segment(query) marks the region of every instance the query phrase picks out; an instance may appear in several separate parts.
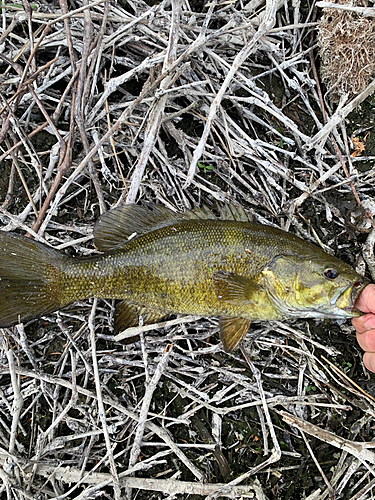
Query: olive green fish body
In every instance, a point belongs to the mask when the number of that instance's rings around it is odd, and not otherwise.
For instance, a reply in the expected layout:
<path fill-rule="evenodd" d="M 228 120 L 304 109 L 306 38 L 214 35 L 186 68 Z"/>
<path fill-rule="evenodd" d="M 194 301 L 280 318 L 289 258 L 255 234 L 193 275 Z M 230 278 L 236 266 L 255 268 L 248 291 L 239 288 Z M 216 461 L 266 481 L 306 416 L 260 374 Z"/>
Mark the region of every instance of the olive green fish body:
<path fill-rule="evenodd" d="M 258 286 L 254 286 L 262 302 L 258 307 L 244 303 L 230 303 L 221 301 L 215 292 L 213 277 L 218 272 L 230 273 L 256 281 L 260 270 L 272 259 L 279 249 L 261 234 L 257 234 L 262 226 L 249 223 L 206 220 L 207 221 L 188 221 L 151 232 L 129 242 L 124 250 L 88 261 L 70 262 L 66 263 L 62 270 L 62 289 L 66 291 L 61 298 L 63 303 L 70 303 L 78 298 L 93 297 L 124 299 L 132 303 L 168 312 L 204 315 L 238 315 L 251 319 L 264 319 L 264 305 L 268 301 L 266 291 Z"/>
<path fill-rule="evenodd" d="M 16 235 L 0 234 L 0 326 L 7 326 L 65 306 L 75 301 L 91 297 L 122 299 L 116 311 L 116 328 L 120 329 L 137 324 L 141 314 L 147 323 L 154 321 L 170 313 L 190 314 L 221 317 L 221 336 L 226 350 L 232 349 L 247 332 L 250 319 L 268 320 L 292 317 L 348 317 L 358 315 L 354 307 L 354 300 L 365 284 L 362 278 L 343 262 L 328 255 L 319 248 L 277 228 L 256 224 L 248 220 L 242 210 L 225 207 L 225 220 L 217 219 L 206 209 L 198 209 L 182 214 L 175 214 L 164 208 L 154 206 L 151 210 L 136 206 L 125 206 L 104 214 L 94 232 L 96 246 L 104 254 L 84 259 L 72 259 L 34 241 Z M 3 304 L 1 299 L 7 295 L 12 297 L 12 308 Z M 26 247 L 20 251 L 21 243 Z"/>

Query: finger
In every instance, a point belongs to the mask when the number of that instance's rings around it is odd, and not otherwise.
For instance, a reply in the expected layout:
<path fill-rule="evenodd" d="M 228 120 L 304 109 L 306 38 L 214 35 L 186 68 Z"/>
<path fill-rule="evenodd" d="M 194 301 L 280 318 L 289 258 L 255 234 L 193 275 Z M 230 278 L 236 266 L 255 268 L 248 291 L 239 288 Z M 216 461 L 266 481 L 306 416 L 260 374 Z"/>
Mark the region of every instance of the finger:
<path fill-rule="evenodd" d="M 375 312 L 375 284 L 368 284 L 363 290 L 360 294 L 355 303 L 355 307 L 365 313 L 370 312 Z"/>
<path fill-rule="evenodd" d="M 375 353 L 373 352 L 366 352 L 363 357 L 363 362 L 366 368 L 370 371 L 375 373 Z"/>
<path fill-rule="evenodd" d="M 375 354 L 375 330 L 371 330 L 365 332 L 361 334 L 357 333 L 357 341 L 361 348 L 365 351 L 370 352 L 374 352 L 374 356 Z"/>
<path fill-rule="evenodd" d="M 352 324 L 356 331 L 361 334 L 367 331 L 375 329 L 375 314 L 364 314 L 366 315 L 356 318 L 352 318 Z"/>

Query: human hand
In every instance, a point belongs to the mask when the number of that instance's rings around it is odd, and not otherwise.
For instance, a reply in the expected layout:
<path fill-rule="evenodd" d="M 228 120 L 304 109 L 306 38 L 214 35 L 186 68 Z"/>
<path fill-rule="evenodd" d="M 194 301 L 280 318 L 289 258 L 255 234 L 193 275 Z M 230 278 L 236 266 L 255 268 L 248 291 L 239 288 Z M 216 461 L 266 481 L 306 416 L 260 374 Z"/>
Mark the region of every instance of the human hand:
<path fill-rule="evenodd" d="M 352 324 L 356 331 L 357 336 L 357 340 L 360 346 L 365 352 L 363 359 L 364 364 L 368 370 L 375 372 L 375 285 L 369 283 L 360 294 L 355 303 L 356 308 L 367 314 L 360 317 L 354 318 L 352 320 Z"/>

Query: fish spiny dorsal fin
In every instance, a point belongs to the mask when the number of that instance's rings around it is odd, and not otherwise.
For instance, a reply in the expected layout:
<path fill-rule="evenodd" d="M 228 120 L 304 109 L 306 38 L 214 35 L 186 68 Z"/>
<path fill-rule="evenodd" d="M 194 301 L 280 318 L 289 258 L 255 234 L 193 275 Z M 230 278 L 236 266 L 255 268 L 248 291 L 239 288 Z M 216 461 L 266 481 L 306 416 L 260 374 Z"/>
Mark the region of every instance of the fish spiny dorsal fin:
<path fill-rule="evenodd" d="M 178 223 L 185 220 L 200 219 L 215 219 L 214 215 L 207 207 L 201 208 L 197 207 L 192 210 L 181 213 L 176 213 L 165 207 L 158 205 L 150 204 L 146 207 L 140 206 L 133 204 L 129 204 L 112 209 L 101 216 L 94 227 L 94 244 L 100 251 L 109 252 L 120 250 L 126 245 L 131 237 L 140 236 L 149 232 Z"/>
<path fill-rule="evenodd" d="M 244 209 L 239 205 L 229 204 L 225 204 L 220 206 L 219 207 L 220 219 L 225 220 L 232 220 L 242 222 L 248 222 L 253 220 L 251 213 L 246 213 Z"/>
<path fill-rule="evenodd" d="M 194 207 L 191 211 L 187 212 L 184 213 L 186 214 L 190 214 L 192 219 L 216 219 L 219 217 L 216 217 L 209 207 L 205 205 L 201 206 L 203 207 Z"/>
<path fill-rule="evenodd" d="M 132 236 L 139 236 L 162 227 L 168 226 L 181 220 L 181 216 L 164 207 L 151 205 L 147 208 L 133 204 L 129 204 L 112 209 L 101 216 L 97 222 L 94 229 L 94 244 L 100 251 L 107 252 L 119 250 L 124 247 Z"/>
<path fill-rule="evenodd" d="M 134 204 L 130 204 L 115 208 L 107 212 L 100 217 L 94 228 L 94 244 L 100 251 L 107 252 L 111 252 L 121 250 L 128 242 L 131 237 L 137 237 L 152 231 L 178 223 L 182 221 L 200 219 L 217 219 L 213 212 L 207 206 L 197 207 L 183 213 L 176 213 L 169 209 L 159 205 L 149 204 L 146 206 L 139 206 Z M 231 220 L 248 221 L 249 219 L 242 208 L 232 205 L 223 205 L 219 210 L 220 216 L 219 218 L 223 220 Z"/>

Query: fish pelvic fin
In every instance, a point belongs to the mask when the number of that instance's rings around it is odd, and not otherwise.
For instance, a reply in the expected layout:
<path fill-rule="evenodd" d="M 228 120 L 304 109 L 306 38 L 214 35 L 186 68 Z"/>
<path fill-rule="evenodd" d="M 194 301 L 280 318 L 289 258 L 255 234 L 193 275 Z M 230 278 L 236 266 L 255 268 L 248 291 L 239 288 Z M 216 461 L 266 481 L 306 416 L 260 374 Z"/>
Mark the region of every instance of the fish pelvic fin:
<path fill-rule="evenodd" d="M 68 258 L 56 250 L 29 238 L 13 233 L 0 232 L 0 327 L 7 327 L 42 315 L 56 310 L 66 305 L 60 303 L 59 266 L 63 260 Z"/>
<path fill-rule="evenodd" d="M 243 318 L 225 317 L 221 317 L 219 320 L 220 336 L 225 352 L 230 352 L 234 350 L 242 339 L 245 337 L 249 329 L 251 321 Z"/>

